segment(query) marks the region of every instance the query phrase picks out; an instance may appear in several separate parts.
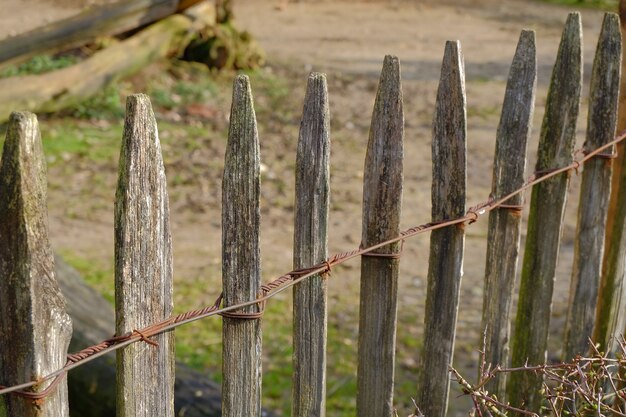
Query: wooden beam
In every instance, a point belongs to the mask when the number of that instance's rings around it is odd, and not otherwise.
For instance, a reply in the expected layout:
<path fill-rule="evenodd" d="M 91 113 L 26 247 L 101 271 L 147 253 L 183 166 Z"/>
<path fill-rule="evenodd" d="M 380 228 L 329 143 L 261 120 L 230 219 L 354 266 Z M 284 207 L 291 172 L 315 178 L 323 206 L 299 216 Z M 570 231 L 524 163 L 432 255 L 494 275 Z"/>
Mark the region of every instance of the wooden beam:
<path fill-rule="evenodd" d="M 150 62 L 179 51 L 186 45 L 189 34 L 210 23 L 212 19 L 212 8 L 207 4 L 199 4 L 182 15 L 174 15 L 149 27 L 132 37 L 99 52 L 84 61 L 70 67 L 40 75 L 23 76 L 0 79 L 0 123 L 7 120 L 12 111 L 17 109 L 35 112 L 54 112 L 80 102 L 94 95 L 116 80 L 134 73 L 138 71 Z"/>
<path fill-rule="evenodd" d="M 49 54 L 89 43 L 97 37 L 116 35 L 141 27 L 159 20 L 198 3 L 203 0 L 140 0 L 128 1 L 124 0 L 94 8 L 89 8 L 79 14 L 21 34 L 0 41 L 0 65 L 20 62 L 39 54 Z"/>

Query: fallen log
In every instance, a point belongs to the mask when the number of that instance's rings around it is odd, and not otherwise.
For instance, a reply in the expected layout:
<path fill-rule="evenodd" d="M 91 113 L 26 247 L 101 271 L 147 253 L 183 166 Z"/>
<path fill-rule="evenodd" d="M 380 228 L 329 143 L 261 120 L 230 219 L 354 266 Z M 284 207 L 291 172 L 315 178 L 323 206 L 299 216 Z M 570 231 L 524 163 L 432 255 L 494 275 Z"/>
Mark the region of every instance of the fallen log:
<path fill-rule="evenodd" d="M 188 9 L 182 14 L 175 14 L 152 25 L 131 37 L 94 54 L 85 60 L 72 66 L 40 75 L 19 76 L 0 79 L 0 123 L 6 121 L 13 110 L 27 110 L 33 112 L 54 112 L 80 102 L 92 96 L 117 79 L 133 74 L 149 63 L 166 56 L 182 52 L 193 33 L 207 26 L 213 25 L 215 20 L 214 7 L 208 3 L 200 3 Z"/>
<path fill-rule="evenodd" d="M 98 37 L 116 35 L 145 26 L 194 5 L 203 0 L 141 0 L 125 1 L 118 2 L 88 9 L 79 14 L 24 33 L 19 35 L 10 37 L 0 41 L 0 65 L 19 62 L 43 53 L 48 54 L 87 44 Z"/>
<path fill-rule="evenodd" d="M 72 319 L 74 331 L 69 350 L 74 352 L 99 342 L 113 335 L 115 326 L 113 308 L 102 296 L 84 282 L 79 273 L 57 256 L 55 260 L 56 266 L 56 275 L 63 293 L 67 301 L 68 312 Z M 115 417 L 115 372 L 116 366 L 115 353 L 113 352 L 68 372 L 68 378 L 70 417 Z M 194 370 L 181 363 L 176 363 L 175 402 L 175 412 L 176 416 L 195 417 L 221 417 L 221 395 L 219 385 L 207 379 L 205 374 Z M 263 416 L 272 417 L 274 414 L 264 410 Z"/>

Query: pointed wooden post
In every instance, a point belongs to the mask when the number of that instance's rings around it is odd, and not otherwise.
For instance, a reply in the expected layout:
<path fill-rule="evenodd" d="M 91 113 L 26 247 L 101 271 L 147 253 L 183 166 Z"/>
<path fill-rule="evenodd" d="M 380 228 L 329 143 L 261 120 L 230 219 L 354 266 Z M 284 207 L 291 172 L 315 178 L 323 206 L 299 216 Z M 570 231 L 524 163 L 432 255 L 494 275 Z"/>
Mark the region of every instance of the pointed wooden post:
<path fill-rule="evenodd" d="M 0 334 L 2 341 L 0 352 L 0 384 L 8 386 L 26 382 L 39 378 L 64 366 L 72 329 L 71 320 L 66 311 L 65 301 L 55 278 L 53 253 L 49 243 L 46 200 L 47 188 L 46 168 L 37 120 L 35 114 L 15 112 L 10 116 L 0 169 Z M 63 379 L 50 396 L 38 402 L 10 394 L 0 397 L 0 415 L 27 417 L 68 417 L 67 380 Z M 31 391 L 40 392 L 52 383 L 50 379 Z"/>
<path fill-rule="evenodd" d="M 616 146 L 618 158 L 614 160 L 611 184 L 611 194 L 606 225 L 605 250 L 602 266 L 602 276 L 599 291 L 593 339 L 594 343 L 599 343 L 602 351 L 607 350 L 613 352 L 618 351 L 618 340 L 613 337 L 625 332 L 626 316 L 624 312 L 624 303 L 626 303 L 626 286 L 624 282 L 626 275 L 624 260 L 626 256 L 626 146 L 623 141 Z M 626 129 L 626 83 L 621 82 L 617 128 L 620 132 Z M 626 1 L 620 1 L 620 16 L 623 33 L 626 22 Z M 619 32 L 613 35 L 615 40 L 620 36 Z M 622 59 L 622 70 L 626 62 Z M 622 53 L 624 47 L 622 42 Z"/>
<path fill-rule="evenodd" d="M 450 383 L 449 368 L 452 364 L 464 251 L 464 225 L 456 225 L 433 231 L 431 234 L 423 350 L 421 358 L 422 367 L 418 390 L 419 406 L 424 415 L 431 417 L 445 417 L 447 408 Z M 464 64 L 459 41 L 448 41 L 446 44 L 437 96 L 433 129 L 432 153 L 433 167 L 432 194 L 432 222 L 462 217 L 465 213 L 466 187 L 466 106 Z"/>
<path fill-rule="evenodd" d="M 258 298 L 261 283 L 259 238 L 260 216 L 260 165 L 259 142 L 251 90 L 247 76 L 239 74 L 234 81 L 230 123 L 224 170 L 222 202 L 222 271 L 224 307 Z M 225 417 L 261 416 L 261 324 L 259 319 L 223 317 L 223 357 L 222 412 Z M 257 304 L 241 309 L 243 313 L 259 312 Z"/>
<path fill-rule="evenodd" d="M 361 262 L 360 310 L 357 383 L 357 413 L 358 417 L 393 416 L 393 400 L 399 261 L 400 244 L 396 243 L 362 256 Z M 402 201 L 404 119 L 399 61 L 397 57 L 385 56 L 373 111 L 364 170 L 362 247 L 367 247 L 398 236 Z"/>
<path fill-rule="evenodd" d="M 510 331 L 510 316 L 519 252 L 521 228 L 521 208 L 514 207 L 523 204 L 523 195 L 517 195 L 506 202 L 510 207 L 497 208 L 489 213 L 489 222 L 483 303 L 482 328 L 485 335 L 485 347 L 484 358 L 486 364 L 505 366 L 508 364 Z M 510 69 L 500 121 L 497 133 L 491 197 L 500 198 L 519 188 L 524 182 L 527 141 L 530 136 L 533 116 L 537 73 L 535 38 L 535 31 L 523 30 L 520 36 L 516 52 Z M 505 387 L 505 374 L 500 374 L 486 385 L 487 391 L 495 395 L 500 401 L 504 401 Z"/>
<path fill-rule="evenodd" d="M 329 173 L 330 145 L 330 119 L 326 78 L 324 74 L 314 73 L 309 76 L 305 99 L 296 160 L 296 187 L 294 241 L 294 268 L 298 269 L 312 266 L 327 259 L 327 236 L 330 188 Z M 294 286 L 293 368 L 292 417 L 325 416 L 326 378 L 327 302 L 327 288 L 326 275 L 317 275 Z"/>
<path fill-rule="evenodd" d="M 609 331 L 609 319 L 612 314 L 611 310 L 620 308 L 617 303 L 618 297 L 613 296 L 619 294 L 619 299 L 626 299 L 619 292 L 615 293 L 615 286 L 626 287 L 623 283 L 625 266 L 623 261 L 626 257 L 626 144 L 623 140 L 615 146 L 617 156 L 612 165 L 611 190 L 606 225 L 604 257 L 602 263 L 602 275 L 599 293 L 593 337 L 594 343 L 600 343 L 602 352 L 608 348 L 615 351 L 615 345 L 608 347 L 611 343 L 611 335 L 613 331 Z M 626 130 L 626 82 L 620 82 L 617 127 L 617 133 L 620 134 Z M 626 33 L 626 0 L 619 0 L 619 14 L 622 39 Z M 626 73 L 626 59 L 622 59 L 621 70 L 622 74 Z M 622 57 L 626 56 L 626 42 L 622 42 Z"/>
<path fill-rule="evenodd" d="M 519 297 L 512 351 L 512 366 L 535 365 L 545 363 L 554 280 L 569 178 L 569 173 L 564 173 L 536 185 L 532 191 L 525 250 L 523 262 Z M 540 176 L 542 170 L 565 166 L 571 163 L 579 108 L 582 79 L 581 21 L 579 13 L 570 13 L 566 22 L 553 72 L 541 131 L 536 171 Z M 513 406 L 522 406 L 534 412 L 540 411 L 542 377 L 530 372 L 511 373 L 507 388 L 509 400 Z"/>
<path fill-rule="evenodd" d="M 596 158 L 585 164 L 582 180 L 574 254 L 574 265 L 572 275 L 569 306 L 565 334 L 563 360 L 567 362 L 577 355 L 583 355 L 589 350 L 589 340 L 592 336 L 604 248 L 604 241 L 608 202 L 610 193 L 611 160 Z M 584 151 L 592 151 L 614 139 L 616 128 L 618 96 L 619 91 L 615 86 L 619 85 L 621 69 L 621 41 L 619 19 L 615 13 L 606 13 L 598 42 L 591 78 L 587 130 Z M 603 300 L 608 302 L 612 296 L 605 292 Z M 609 268 L 610 277 L 614 279 L 615 268 Z M 599 339 L 603 343 L 607 343 L 607 339 Z M 610 266 L 616 266 L 613 261 Z"/>
<path fill-rule="evenodd" d="M 169 207 L 164 169 L 156 123 L 149 99 L 145 94 L 128 96 L 119 167 L 119 174 L 115 206 L 115 277 L 116 333 L 120 335 L 140 329 L 171 316 L 173 307 L 172 286 L 172 258 L 169 219 Z M 149 338 L 158 344 L 136 343 L 117 351 L 117 416 L 174 416 L 174 332 L 168 332 Z"/>

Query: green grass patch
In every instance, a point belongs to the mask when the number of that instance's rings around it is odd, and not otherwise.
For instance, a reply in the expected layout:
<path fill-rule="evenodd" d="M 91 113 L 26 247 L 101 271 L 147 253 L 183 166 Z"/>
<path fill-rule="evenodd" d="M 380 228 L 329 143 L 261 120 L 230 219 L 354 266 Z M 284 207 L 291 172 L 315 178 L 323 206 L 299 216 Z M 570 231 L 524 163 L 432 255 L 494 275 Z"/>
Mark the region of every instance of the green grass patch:
<path fill-rule="evenodd" d="M 70 119 L 61 119 L 54 121 L 47 121 L 39 125 L 42 131 L 42 142 L 47 161 L 52 165 L 62 162 L 74 157 L 86 158 L 94 162 L 105 162 L 114 164 L 119 155 L 122 135 L 122 124 L 107 125 L 106 127 L 98 127 L 88 123 L 78 123 Z"/>
<path fill-rule="evenodd" d="M 121 98 L 120 86 L 116 84 L 111 84 L 103 89 L 95 95 L 88 99 L 68 109 L 67 113 L 78 119 L 83 119 L 116 120 L 124 117 L 125 108 Z"/>
<path fill-rule="evenodd" d="M 21 64 L 9 66 L 0 71 L 0 78 L 5 78 L 17 76 L 32 75 L 37 75 L 68 67 L 78 62 L 79 58 L 71 55 L 52 57 L 48 55 L 39 55 L 41 56 L 36 56 Z"/>

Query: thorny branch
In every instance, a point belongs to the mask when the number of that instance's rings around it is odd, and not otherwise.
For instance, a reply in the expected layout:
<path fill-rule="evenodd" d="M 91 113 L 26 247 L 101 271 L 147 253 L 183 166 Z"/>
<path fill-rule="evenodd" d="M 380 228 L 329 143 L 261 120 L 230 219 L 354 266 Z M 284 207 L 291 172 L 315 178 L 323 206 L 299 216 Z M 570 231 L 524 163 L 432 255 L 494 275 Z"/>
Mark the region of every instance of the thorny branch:
<path fill-rule="evenodd" d="M 589 357 L 577 356 L 570 362 L 508 368 L 497 366 L 491 368 L 485 361 L 484 348 L 481 352 L 481 370 L 479 380 L 476 384 L 471 384 L 455 369 L 451 366 L 450 371 L 462 389 L 464 394 L 471 397 L 473 405 L 469 415 L 480 417 L 486 415 L 505 417 L 520 415 L 535 417 L 546 415 L 558 417 L 573 416 L 606 416 L 610 415 L 626 417 L 626 382 L 622 377 L 626 372 L 626 342 L 623 337 L 619 343 L 619 352 L 613 357 L 601 352 L 590 342 L 590 353 Z M 532 372 L 542 376 L 544 380 L 542 392 L 544 403 L 540 411 L 536 412 L 524 409 L 522 405 L 504 403 L 485 389 L 486 384 L 499 374 L 506 374 L 515 372 Z"/>

